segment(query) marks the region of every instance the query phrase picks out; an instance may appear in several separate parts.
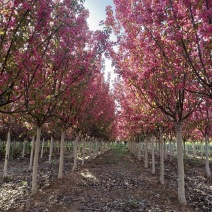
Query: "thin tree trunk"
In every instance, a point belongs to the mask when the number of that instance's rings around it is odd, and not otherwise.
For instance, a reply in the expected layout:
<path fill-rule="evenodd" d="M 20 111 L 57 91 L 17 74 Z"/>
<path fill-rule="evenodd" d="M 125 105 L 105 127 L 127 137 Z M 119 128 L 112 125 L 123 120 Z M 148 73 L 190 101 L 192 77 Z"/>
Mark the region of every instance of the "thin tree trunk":
<path fill-rule="evenodd" d="M 32 179 L 32 183 L 31 194 L 34 195 L 36 194 L 38 190 L 37 183 L 37 179 L 38 163 L 39 151 L 40 145 L 41 129 L 41 127 L 37 127 L 37 134 L 36 139 L 35 150 L 34 157 L 33 168 Z"/>
<path fill-rule="evenodd" d="M 160 129 L 160 182 L 163 186 L 164 184 L 164 142 L 163 137 L 163 133 Z"/>
<path fill-rule="evenodd" d="M 41 150 L 41 153 L 40 158 L 43 158 L 43 154 L 44 146 L 45 139 L 43 138 Z"/>
<path fill-rule="evenodd" d="M 61 152 L 60 151 L 60 145 L 58 140 L 57 142 L 57 153 Z"/>
<path fill-rule="evenodd" d="M 89 142 L 89 161 L 92 157 L 92 143 L 90 139 Z"/>
<path fill-rule="evenodd" d="M 152 174 L 155 174 L 155 158 L 154 145 L 154 139 L 155 139 L 153 135 L 152 135 L 151 139 L 152 143 Z"/>
<path fill-rule="evenodd" d="M 95 143 L 92 139 L 92 158 L 95 158 Z"/>
<path fill-rule="evenodd" d="M 103 142 L 104 141 L 100 140 L 100 155 L 104 154 L 103 153 Z"/>
<path fill-rule="evenodd" d="M 26 140 L 24 140 L 23 145 L 22 154 L 22 158 L 24 158 L 25 154 L 26 144 Z"/>
<path fill-rule="evenodd" d="M 180 122 L 178 123 L 176 123 L 176 129 L 177 145 L 177 149 L 178 167 L 178 199 L 181 204 L 186 205 L 185 189 L 184 174 L 184 169 L 183 154 L 182 137 L 182 123 Z"/>
<path fill-rule="evenodd" d="M 30 159 L 29 171 L 31 171 L 32 170 L 33 160 L 35 145 L 35 136 L 32 137 L 31 146 Z"/>
<path fill-rule="evenodd" d="M 209 165 L 209 137 L 206 133 L 205 138 L 205 143 L 206 153 L 205 151 L 206 155 L 206 159 L 205 163 L 206 171 L 206 175 L 208 178 L 211 177 L 211 173 Z"/>
<path fill-rule="evenodd" d="M 196 158 L 196 143 L 194 141 L 193 146 L 193 157 Z"/>
<path fill-rule="evenodd" d="M 145 168 L 148 168 L 148 150 L 147 137 L 145 139 Z"/>
<path fill-rule="evenodd" d="M 141 161 L 141 140 L 139 136 L 138 149 L 138 160 Z"/>
<path fill-rule="evenodd" d="M 51 136 L 50 147 L 50 148 L 49 152 L 50 150 L 49 155 L 49 163 L 53 162 L 52 161 L 53 147 L 53 136 Z"/>
<path fill-rule="evenodd" d="M 61 179 L 63 175 L 64 160 L 64 147 L 65 141 L 64 143 L 65 139 L 65 132 L 63 128 L 61 131 L 61 136 L 60 151 L 60 156 L 59 165 L 59 169 L 58 178 Z"/>
<path fill-rule="evenodd" d="M 72 170 L 73 172 L 77 167 L 77 153 L 78 141 L 78 137 L 76 137 L 76 139 L 74 141 L 74 164 Z"/>
<path fill-rule="evenodd" d="M 82 165 L 86 164 L 85 163 L 85 156 L 86 144 L 85 139 L 83 139 L 83 143 L 82 156 Z"/>
<path fill-rule="evenodd" d="M 170 138 L 169 145 L 169 150 L 170 158 L 170 162 L 172 162 L 172 157 L 173 159 L 172 154 L 172 142 Z"/>
<path fill-rule="evenodd" d="M 9 128 L 7 135 L 6 151 L 5 158 L 4 166 L 3 177 L 7 177 L 8 173 L 7 175 L 8 163 L 10 153 L 11 139 L 11 135 L 10 130 Z"/>
<path fill-rule="evenodd" d="M 164 141 L 164 160 L 166 160 L 166 141 Z"/>
<path fill-rule="evenodd" d="M 186 159 L 186 140 L 183 140 L 183 148 L 184 156 Z"/>
<path fill-rule="evenodd" d="M 100 155 L 99 154 L 99 142 L 100 141 L 96 140 L 96 156 Z"/>
<path fill-rule="evenodd" d="M 201 142 L 201 157 L 203 160 L 203 142 Z"/>

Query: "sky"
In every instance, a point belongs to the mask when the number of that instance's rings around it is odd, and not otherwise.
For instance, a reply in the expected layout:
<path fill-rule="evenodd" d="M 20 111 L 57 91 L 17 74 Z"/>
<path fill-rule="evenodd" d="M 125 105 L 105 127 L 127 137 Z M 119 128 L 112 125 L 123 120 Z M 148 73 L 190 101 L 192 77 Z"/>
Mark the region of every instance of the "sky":
<path fill-rule="evenodd" d="M 106 16 L 105 8 L 109 5 L 113 7 L 114 7 L 113 0 L 85 0 L 84 7 L 89 10 L 90 14 L 88 20 L 89 28 L 92 30 L 102 29 L 101 28 L 99 25 L 99 22 L 103 20 L 105 20 Z M 107 59 L 105 59 L 105 80 L 107 80 L 108 73 L 110 72 L 111 74 L 111 80 L 114 80 L 115 77 L 114 70 L 111 66 L 111 61 Z M 113 38 L 115 37 L 113 36 L 112 36 Z"/>
<path fill-rule="evenodd" d="M 99 28 L 99 23 L 101 20 L 105 20 L 106 14 L 105 10 L 106 6 L 110 5 L 113 6 L 113 0 L 85 0 L 84 7 L 85 5 L 85 8 L 89 9 L 90 13 L 90 16 L 88 20 L 89 25 L 91 30 L 95 30 Z"/>

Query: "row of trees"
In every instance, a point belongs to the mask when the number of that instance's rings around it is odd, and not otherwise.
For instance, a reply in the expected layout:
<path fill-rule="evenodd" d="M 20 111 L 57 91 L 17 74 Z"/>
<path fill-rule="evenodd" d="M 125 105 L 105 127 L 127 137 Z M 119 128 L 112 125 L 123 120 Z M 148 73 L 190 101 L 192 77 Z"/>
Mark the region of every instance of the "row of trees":
<path fill-rule="evenodd" d="M 94 137 L 103 138 L 107 140 L 113 139 L 115 129 L 113 125 L 115 118 L 115 105 L 113 96 L 109 89 L 109 82 L 105 83 L 102 72 L 103 67 L 102 60 L 102 54 L 104 53 L 109 34 L 109 30 L 99 31 L 90 31 L 87 25 L 87 18 L 89 14 L 83 5 L 83 1 L 73 0 L 55 1 L 57 0 L 29 0 L 25 1 L 21 0 L 9 1 L 2 1 L 0 4 L 0 65 L 0 113 L 1 119 L 0 123 L 2 134 L 6 127 L 7 135 L 7 145 L 5 157 L 5 166 L 7 166 L 11 137 L 11 133 L 24 137 L 32 136 L 36 133 L 36 141 L 33 166 L 32 194 L 37 193 L 37 170 L 39 150 L 41 134 L 41 129 L 45 128 L 46 133 L 54 135 L 60 131 L 61 135 L 60 160 L 60 168 L 63 167 L 64 147 L 65 134 L 68 134 L 75 138 L 80 134 L 83 138 L 87 135 Z"/>
<path fill-rule="evenodd" d="M 208 160 L 208 141 L 211 134 L 212 108 L 212 80 L 211 51 L 212 13 L 211 15 L 212 2 L 207 0 L 202 1 L 192 0 L 182 0 L 177 1 L 167 0 L 163 1 L 153 0 L 114 0 L 115 8 L 115 15 L 111 7 L 107 7 L 107 19 L 104 24 L 109 28 L 112 28 L 117 37 L 117 51 L 112 48 L 110 50 L 110 55 L 113 60 L 116 71 L 120 76 L 116 83 L 115 89 L 117 99 L 120 105 L 119 118 L 119 135 L 129 140 L 134 136 L 139 134 L 143 137 L 148 137 L 152 134 L 159 137 L 161 148 L 163 148 L 163 134 L 177 138 L 178 173 L 178 198 L 180 203 L 186 204 L 184 176 L 183 149 L 183 136 L 191 138 L 197 135 L 197 131 L 205 137 L 206 147 L 206 165 L 207 175 L 211 176 Z M 175 129 L 175 135 L 173 135 L 173 129 Z"/>

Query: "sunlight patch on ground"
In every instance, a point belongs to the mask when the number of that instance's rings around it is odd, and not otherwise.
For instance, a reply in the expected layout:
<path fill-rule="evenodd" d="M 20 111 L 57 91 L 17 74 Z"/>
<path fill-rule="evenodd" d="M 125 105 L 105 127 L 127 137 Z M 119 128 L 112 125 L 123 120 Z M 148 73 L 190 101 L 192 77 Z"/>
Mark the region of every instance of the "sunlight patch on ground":
<path fill-rule="evenodd" d="M 24 196 L 25 194 L 25 186 L 18 186 L 15 184 L 11 183 L 7 183 L 7 184 L 1 186 L 0 191 L 0 205 L 3 205 L 3 208 L 0 209 L 4 210 L 3 209 L 7 211 L 8 210 L 12 207 L 12 206 L 17 200 L 20 196 Z M 7 202 L 7 204 L 4 203 Z"/>
<path fill-rule="evenodd" d="M 80 174 L 83 176 L 83 177 L 92 179 L 97 180 L 97 179 L 91 172 L 90 173 L 88 169 L 83 170 Z"/>

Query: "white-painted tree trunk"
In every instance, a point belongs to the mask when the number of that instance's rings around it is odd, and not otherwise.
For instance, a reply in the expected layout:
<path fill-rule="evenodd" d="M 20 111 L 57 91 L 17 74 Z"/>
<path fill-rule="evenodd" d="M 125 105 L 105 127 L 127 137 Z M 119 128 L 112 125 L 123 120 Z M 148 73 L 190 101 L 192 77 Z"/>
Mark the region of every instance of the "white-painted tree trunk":
<path fill-rule="evenodd" d="M 92 140 L 92 158 L 95 158 L 95 142 L 96 141 Z"/>
<path fill-rule="evenodd" d="M 185 190 L 184 173 L 184 168 L 183 155 L 183 151 L 182 134 L 182 123 L 180 122 L 181 123 L 176 123 L 176 128 L 177 146 L 177 150 L 178 168 L 178 199 L 181 204 L 185 205 L 187 204 L 185 194 Z"/>
<path fill-rule="evenodd" d="M 141 142 L 139 137 L 138 148 L 138 160 L 141 161 Z"/>
<path fill-rule="evenodd" d="M 174 145 L 176 153 L 175 156 L 178 156 L 178 153 L 177 142 L 175 142 Z M 183 149 L 183 146 L 182 147 Z"/>
<path fill-rule="evenodd" d="M 164 144 L 163 133 L 160 129 L 160 182 L 163 186 L 164 184 Z"/>
<path fill-rule="evenodd" d="M 194 141 L 193 146 L 193 157 L 196 158 L 196 143 Z"/>
<path fill-rule="evenodd" d="M 37 127 L 37 133 L 36 137 L 35 150 L 34 157 L 33 168 L 32 179 L 32 183 L 31 194 L 34 195 L 37 193 L 38 189 L 37 183 L 37 179 L 38 163 L 39 153 L 40 143 L 41 131 L 41 127 Z"/>
<path fill-rule="evenodd" d="M 173 158 L 172 149 L 172 142 L 170 138 L 169 145 L 169 151 L 170 161 L 171 163 Z"/>
<path fill-rule="evenodd" d="M 92 143 L 90 139 L 89 144 L 89 161 L 92 157 Z"/>
<path fill-rule="evenodd" d="M 96 140 L 96 156 L 100 155 L 99 154 L 99 142 L 100 141 Z"/>
<path fill-rule="evenodd" d="M 155 139 L 153 135 L 151 136 L 152 150 L 152 174 L 155 174 L 155 152 L 154 149 L 155 151 L 154 140 Z"/>
<path fill-rule="evenodd" d="M 156 145 L 155 152 L 156 150 L 156 155 L 158 155 L 158 143 L 156 138 Z"/>
<path fill-rule="evenodd" d="M 68 146 L 69 151 L 71 151 L 71 141 L 69 141 Z"/>
<path fill-rule="evenodd" d="M 205 151 L 206 155 L 206 159 L 205 163 L 206 171 L 206 175 L 208 178 L 211 177 L 211 173 L 209 165 L 209 137 L 206 133 L 205 138 L 205 143 L 206 153 Z"/>
<path fill-rule="evenodd" d="M 53 147 L 53 136 L 51 136 L 50 146 L 49 153 L 49 163 L 53 162 L 52 161 Z"/>
<path fill-rule="evenodd" d="M 77 167 L 77 160 L 78 162 L 77 156 L 78 142 L 78 137 L 76 137 L 76 139 L 74 141 L 74 162 L 72 170 L 73 172 Z"/>
<path fill-rule="evenodd" d="M 145 139 L 145 168 L 148 168 L 148 149 L 147 136 Z"/>
<path fill-rule="evenodd" d="M 7 138 L 6 148 L 5 159 L 4 164 L 3 177 L 7 177 L 8 173 L 7 175 L 8 166 L 8 162 L 10 153 L 11 139 L 11 134 L 10 129 L 8 129 Z"/>
<path fill-rule="evenodd" d="M 26 140 L 24 140 L 23 145 L 22 154 L 22 158 L 24 158 L 25 154 L 26 144 Z"/>
<path fill-rule="evenodd" d="M 203 142 L 201 142 L 201 157 L 203 160 Z"/>
<path fill-rule="evenodd" d="M 85 163 L 85 158 L 86 144 L 85 139 L 83 139 L 83 145 L 82 149 L 83 147 L 82 152 L 82 165 L 86 164 Z"/>
<path fill-rule="evenodd" d="M 167 153 L 166 148 L 166 141 L 164 141 L 164 160 L 166 160 Z"/>
<path fill-rule="evenodd" d="M 64 159 L 64 150 L 65 146 L 64 148 L 65 142 L 65 130 L 63 129 L 61 129 L 61 136 L 60 151 L 60 156 L 59 165 L 59 169 L 58 178 L 61 179 L 63 175 Z"/>
<path fill-rule="evenodd" d="M 30 159 L 29 171 L 33 170 L 32 169 L 33 161 L 34 152 L 35 148 L 35 136 L 32 137 L 31 146 Z"/>
<path fill-rule="evenodd" d="M 43 154 L 44 146 L 45 139 L 43 138 L 41 149 L 41 153 L 40 158 L 43 158 Z"/>
<path fill-rule="evenodd" d="M 104 141 L 100 140 L 100 155 L 103 154 L 103 142 Z"/>
<path fill-rule="evenodd" d="M 61 152 L 60 151 L 60 145 L 58 140 L 57 142 L 57 153 Z"/>

